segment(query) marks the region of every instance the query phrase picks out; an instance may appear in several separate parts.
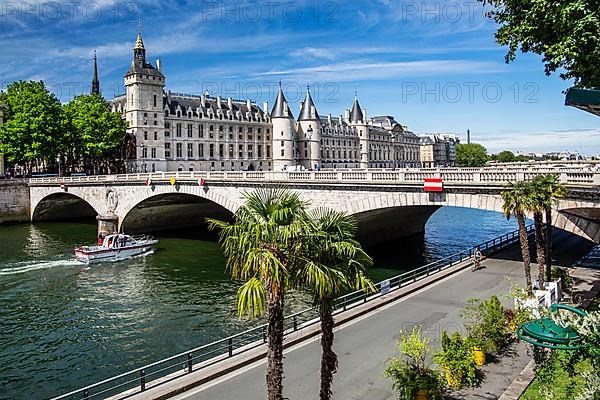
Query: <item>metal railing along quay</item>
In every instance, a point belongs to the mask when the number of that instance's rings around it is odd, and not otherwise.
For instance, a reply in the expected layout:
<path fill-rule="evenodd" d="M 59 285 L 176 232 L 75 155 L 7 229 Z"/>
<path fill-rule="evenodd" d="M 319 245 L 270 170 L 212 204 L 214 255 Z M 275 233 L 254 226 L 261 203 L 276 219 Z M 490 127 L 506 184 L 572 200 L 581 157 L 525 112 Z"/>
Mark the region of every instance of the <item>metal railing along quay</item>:
<path fill-rule="evenodd" d="M 80 399 L 101 399 L 122 394 L 126 397 L 144 391 L 151 386 L 154 387 L 165 381 L 171 380 L 205 368 L 265 344 L 266 340 L 267 324 L 259 326 L 201 346 L 124 373 L 54 398 L 51 400 Z M 336 299 L 334 315 L 342 313 L 420 280 L 434 275 L 471 258 L 477 246 L 484 255 L 489 255 L 502 250 L 519 241 L 518 231 L 513 231 L 475 246 L 377 283 L 377 292 L 369 294 L 362 291 L 357 291 L 347 294 Z M 301 329 L 319 322 L 317 307 L 312 307 L 285 317 L 284 326 L 286 336 Z M 533 226 L 528 226 L 527 232 L 529 236 L 533 233 Z"/>

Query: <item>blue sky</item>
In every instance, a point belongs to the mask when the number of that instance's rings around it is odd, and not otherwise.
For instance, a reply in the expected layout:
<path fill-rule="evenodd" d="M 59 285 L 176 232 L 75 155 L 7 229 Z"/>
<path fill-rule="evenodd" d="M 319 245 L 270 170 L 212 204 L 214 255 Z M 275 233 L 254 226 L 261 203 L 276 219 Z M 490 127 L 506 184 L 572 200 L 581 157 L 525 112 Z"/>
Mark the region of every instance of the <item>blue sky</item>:
<path fill-rule="evenodd" d="M 484 18 L 482 6 L 477 1 L 292 1 L 181 1 L 161 2 L 150 0 L 132 2 L 111 0 L 87 1 L 25 1 L 2 1 L 0 12 L 0 73 L 2 87 L 17 79 L 43 79 L 62 101 L 67 101 L 75 95 L 90 90 L 92 52 L 97 49 L 102 92 L 108 98 L 123 91 L 123 75 L 130 64 L 139 18 L 149 61 L 160 57 L 168 88 L 174 92 L 197 93 L 207 90 L 212 94 L 272 103 L 278 80 L 282 81 L 292 110 L 296 113 L 308 82 L 320 114 L 340 115 L 351 106 L 355 90 L 368 115 L 391 115 L 416 133 L 451 132 L 464 136 L 467 129 L 471 129 L 472 139 L 483 144 L 492 152 L 508 149 L 521 152 L 576 151 L 586 154 L 600 154 L 600 130 L 598 117 L 564 105 L 564 90 L 571 85 L 557 76 L 546 77 L 539 56 L 519 55 L 517 61 L 507 65 L 503 62 L 506 51 L 494 42 L 495 23 Z"/>

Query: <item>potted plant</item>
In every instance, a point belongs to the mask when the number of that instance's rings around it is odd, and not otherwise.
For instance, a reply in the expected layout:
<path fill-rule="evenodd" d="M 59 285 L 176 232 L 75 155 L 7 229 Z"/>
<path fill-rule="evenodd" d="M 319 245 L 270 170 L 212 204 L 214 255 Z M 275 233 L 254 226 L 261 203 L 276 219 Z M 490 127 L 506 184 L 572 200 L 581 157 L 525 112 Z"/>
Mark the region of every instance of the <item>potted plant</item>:
<path fill-rule="evenodd" d="M 386 362 L 386 367 L 384 371 L 384 376 L 392 379 L 392 387 L 397 393 L 399 400 L 431 400 L 442 399 L 445 391 L 445 385 L 438 371 L 434 370 L 427 364 L 426 360 L 430 357 L 431 353 L 430 339 L 422 335 L 420 327 L 415 327 L 409 336 L 400 331 L 401 337 L 397 343 L 399 352 L 399 356 L 389 358 Z"/>
<path fill-rule="evenodd" d="M 446 331 L 442 331 L 441 349 L 434 354 L 434 359 L 444 370 L 447 382 L 450 387 L 455 390 L 468 386 L 472 387 L 477 384 L 476 374 L 477 368 L 472 350 L 472 343 L 468 340 L 463 339 L 457 331 L 451 337 Z"/>
<path fill-rule="evenodd" d="M 504 315 L 504 309 L 500 301 L 497 296 L 492 296 L 488 299 L 483 301 L 476 299 L 469 299 L 466 306 L 460 313 L 463 318 L 469 340 L 474 346 L 473 351 L 475 356 L 476 364 L 481 367 L 485 362 L 485 354 L 494 353 L 506 343 L 506 319 Z"/>

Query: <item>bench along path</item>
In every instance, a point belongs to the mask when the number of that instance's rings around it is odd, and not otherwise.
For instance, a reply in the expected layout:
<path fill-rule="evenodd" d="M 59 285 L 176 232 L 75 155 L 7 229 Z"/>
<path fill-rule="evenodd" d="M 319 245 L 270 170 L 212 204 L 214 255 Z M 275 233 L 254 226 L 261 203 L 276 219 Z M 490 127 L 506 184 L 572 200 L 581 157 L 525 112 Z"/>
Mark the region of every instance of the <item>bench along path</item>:
<path fill-rule="evenodd" d="M 439 338 L 443 329 L 451 330 L 462 329 L 462 323 L 458 313 L 468 298 L 485 298 L 493 294 L 503 295 L 508 293 L 511 283 L 504 278 L 508 277 L 515 283 L 521 284 L 524 280 L 519 247 L 516 246 L 483 261 L 483 269 L 473 272 L 468 268 L 410 295 L 387 305 L 376 311 L 337 327 L 336 332 L 335 350 L 339 358 L 339 372 L 334 376 L 333 399 L 348 400 L 352 399 L 389 400 L 395 399 L 390 382 L 381 376 L 385 360 L 396 353 L 396 343 L 401 329 L 408 330 L 415 324 L 423 324 L 432 338 L 434 347 L 439 347 Z M 318 336 L 286 350 L 284 364 L 284 395 L 291 400 L 318 399 L 321 348 Z M 261 400 L 265 399 L 265 361 L 260 361 L 174 397 L 173 399 L 199 400 L 204 399 L 237 400 Z M 517 351 L 518 358 L 508 357 L 488 367 L 486 383 L 480 388 L 460 394 L 460 398 L 497 399 L 520 372 L 530 359 L 524 351 Z M 565 233 L 559 233 L 554 236 L 558 245 L 556 253 L 558 265 L 569 265 L 588 251 L 592 244 Z M 534 277 L 536 267 L 534 263 L 531 270 Z"/>

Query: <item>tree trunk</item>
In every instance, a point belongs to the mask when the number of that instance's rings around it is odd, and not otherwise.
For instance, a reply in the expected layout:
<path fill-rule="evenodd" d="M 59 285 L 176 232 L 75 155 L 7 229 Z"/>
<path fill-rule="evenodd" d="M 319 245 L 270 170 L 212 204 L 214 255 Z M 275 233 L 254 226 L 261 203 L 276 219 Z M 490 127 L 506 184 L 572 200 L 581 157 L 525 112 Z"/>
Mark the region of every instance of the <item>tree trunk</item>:
<path fill-rule="evenodd" d="M 279 288 L 274 291 L 269 291 L 267 308 L 268 312 L 268 325 L 267 334 L 268 340 L 266 385 L 267 383 L 267 400 L 283 400 L 282 389 L 283 391 L 283 337 L 284 333 L 283 320 L 284 316 L 283 309 L 284 302 L 283 295 L 283 289 Z"/>
<path fill-rule="evenodd" d="M 546 225 L 545 224 L 546 232 L 545 236 L 546 254 L 546 280 L 551 282 L 552 278 L 551 276 L 552 260 L 552 229 L 553 231 L 552 222 L 552 210 L 549 206 L 545 211 Z"/>
<path fill-rule="evenodd" d="M 524 264 L 525 275 L 526 283 L 526 290 L 528 295 L 533 295 L 530 266 L 530 259 L 528 237 L 525 224 L 525 219 L 524 214 L 521 213 L 517 215 L 518 226 L 519 228 L 519 236 L 521 248 L 522 256 Z"/>
<path fill-rule="evenodd" d="M 542 212 L 535 212 L 534 215 L 535 242 L 536 244 L 536 255 L 538 267 L 538 286 L 540 290 L 544 290 L 544 285 L 545 265 L 546 261 L 544 237 L 543 228 L 543 216 Z"/>
<path fill-rule="evenodd" d="M 325 303 L 321 305 L 320 310 L 321 330 L 322 334 L 321 341 L 322 349 L 321 372 L 321 377 L 320 400 L 330 400 L 332 393 L 331 389 L 333 378 L 333 374 L 336 373 L 338 364 L 337 360 L 337 356 L 333 350 L 334 335 L 333 331 L 334 321 L 331 311 L 331 306 L 326 300 Z"/>

